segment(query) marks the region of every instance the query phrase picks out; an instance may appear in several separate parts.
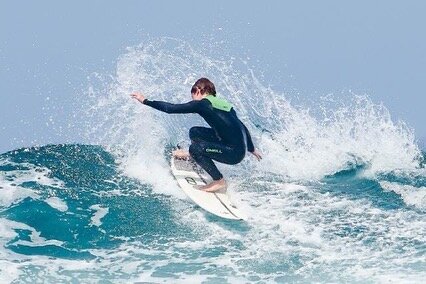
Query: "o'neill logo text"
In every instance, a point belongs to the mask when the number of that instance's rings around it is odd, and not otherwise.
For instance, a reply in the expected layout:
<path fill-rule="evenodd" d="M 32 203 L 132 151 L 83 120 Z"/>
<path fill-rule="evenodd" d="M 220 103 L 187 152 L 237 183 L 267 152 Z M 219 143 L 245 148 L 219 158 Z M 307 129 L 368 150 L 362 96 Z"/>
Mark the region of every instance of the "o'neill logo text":
<path fill-rule="evenodd" d="M 217 153 L 222 153 L 222 151 L 218 149 L 212 149 L 208 148 L 207 147 L 206 152 Z"/>

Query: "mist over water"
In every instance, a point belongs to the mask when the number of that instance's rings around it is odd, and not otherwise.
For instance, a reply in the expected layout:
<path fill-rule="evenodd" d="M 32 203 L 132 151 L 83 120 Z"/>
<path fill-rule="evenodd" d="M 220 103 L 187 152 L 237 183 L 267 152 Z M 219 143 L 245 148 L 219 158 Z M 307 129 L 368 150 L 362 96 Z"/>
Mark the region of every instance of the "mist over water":
<path fill-rule="evenodd" d="M 142 91 L 150 100 L 162 100 L 178 103 L 190 101 L 190 87 L 200 77 L 209 77 L 215 84 L 219 95 L 231 101 L 241 118 L 248 126 L 256 140 L 257 147 L 264 152 L 266 167 L 258 164 L 257 171 L 265 171 L 287 176 L 297 179 L 318 179 L 326 175 L 333 174 L 353 165 L 367 165 L 372 173 L 402 169 L 412 170 L 418 168 L 422 155 L 415 138 L 414 131 L 400 121 L 394 122 L 385 106 L 372 102 L 369 96 L 350 94 L 340 101 L 330 96 L 318 100 L 318 108 L 313 110 L 307 107 L 293 105 L 286 95 L 271 89 L 258 79 L 245 62 L 239 59 L 217 60 L 205 56 L 183 41 L 166 38 L 131 48 L 118 60 L 117 73 L 113 80 L 102 90 L 93 89 L 90 93 L 92 106 L 90 113 L 94 115 L 99 123 L 97 128 L 90 124 L 89 131 L 95 142 L 110 148 L 121 149 L 123 157 L 131 157 L 154 152 L 156 156 L 163 151 L 163 147 L 157 147 L 166 143 L 174 144 L 188 139 L 187 134 L 189 127 L 195 124 L 199 125 L 205 123 L 196 115 L 167 115 L 143 106 L 129 99 L 129 94 L 136 91 Z"/>
<path fill-rule="evenodd" d="M 131 47 L 118 59 L 116 74 L 95 74 L 90 78 L 88 90 L 81 97 L 78 126 L 89 145 L 54 145 L 16 150 L 0 155 L 0 272 L 4 281 L 30 282 L 34 279 L 50 282 L 83 280 L 91 282 L 108 279 L 113 282 L 139 281 L 184 283 L 193 282 L 217 283 L 274 282 L 284 283 L 337 282 L 362 283 L 421 283 L 426 275 L 426 176 L 424 157 L 417 144 L 414 131 L 401 121 L 394 121 L 386 107 L 373 101 L 366 95 L 348 94 L 342 99 L 330 96 L 319 99 L 314 108 L 298 104 L 296 100 L 267 86 L 267 77 L 261 80 L 242 58 L 217 59 L 181 40 L 162 38 Z M 190 101 L 190 87 L 200 77 L 207 77 L 215 83 L 218 95 L 230 101 L 252 134 L 255 145 L 265 157 L 259 164 L 250 154 L 237 166 L 218 165 L 230 182 L 229 191 L 234 202 L 250 216 L 247 222 L 230 222 L 208 214 L 186 199 L 169 173 L 169 152 L 174 145 L 188 143 L 188 130 L 192 125 L 206 125 L 198 115 L 170 115 L 156 111 L 129 98 L 132 92 L 141 91 L 150 99 L 178 103 Z"/>

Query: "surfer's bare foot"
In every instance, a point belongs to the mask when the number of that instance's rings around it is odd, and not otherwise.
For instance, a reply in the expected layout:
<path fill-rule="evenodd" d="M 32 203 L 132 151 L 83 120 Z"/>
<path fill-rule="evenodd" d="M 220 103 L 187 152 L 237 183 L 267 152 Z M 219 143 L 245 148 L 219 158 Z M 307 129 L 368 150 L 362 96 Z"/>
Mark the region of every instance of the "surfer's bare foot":
<path fill-rule="evenodd" d="M 208 192 L 216 192 L 221 190 L 225 190 L 227 186 L 226 182 L 223 177 L 222 179 L 215 181 L 212 182 L 206 185 L 200 187 L 199 189 Z"/>
<path fill-rule="evenodd" d="M 174 150 L 172 153 L 172 155 L 176 158 L 180 159 L 184 159 L 186 160 L 190 158 L 190 155 L 188 151 L 181 149 L 177 149 L 179 150 Z"/>

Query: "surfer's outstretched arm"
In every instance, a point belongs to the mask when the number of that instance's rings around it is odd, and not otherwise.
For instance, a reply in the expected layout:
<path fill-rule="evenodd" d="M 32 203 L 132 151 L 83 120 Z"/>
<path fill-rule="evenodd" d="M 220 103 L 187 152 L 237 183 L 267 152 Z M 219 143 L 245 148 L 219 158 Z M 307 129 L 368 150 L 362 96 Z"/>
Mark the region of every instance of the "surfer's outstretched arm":
<path fill-rule="evenodd" d="M 152 101 L 145 98 L 145 96 L 139 93 L 135 93 L 131 95 L 131 97 L 136 99 L 142 103 L 153 108 L 163 112 L 170 113 L 199 113 L 201 105 L 200 106 L 200 101 L 191 101 L 187 103 L 179 104 L 174 104 L 162 101 Z"/>
<path fill-rule="evenodd" d="M 191 101 L 186 103 L 180 104 L 174 104 L 162 101 L 151 101 L 147 99 L 145 99 L 143 103 L 144 104 L 160 111 L 168 113 L 198 113 L 199 111 L 199 102 L 197 101 Z"/>

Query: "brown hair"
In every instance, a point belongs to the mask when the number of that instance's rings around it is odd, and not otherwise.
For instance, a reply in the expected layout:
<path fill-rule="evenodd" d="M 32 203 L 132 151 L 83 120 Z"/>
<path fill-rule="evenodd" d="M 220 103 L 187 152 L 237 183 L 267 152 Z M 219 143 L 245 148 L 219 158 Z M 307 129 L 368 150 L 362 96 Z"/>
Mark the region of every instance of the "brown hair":
<path fill-rule="evenodd" d="M 206 93 L 215 96 L 216 94 L 215 86 L 214 85 L 209 79 L 205 78 L 199 78 L 194 84 L 191 89 L 191 94 L 196 93 L 197 89 L 199 89 L 202 95 Z"/>

